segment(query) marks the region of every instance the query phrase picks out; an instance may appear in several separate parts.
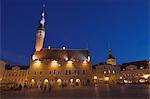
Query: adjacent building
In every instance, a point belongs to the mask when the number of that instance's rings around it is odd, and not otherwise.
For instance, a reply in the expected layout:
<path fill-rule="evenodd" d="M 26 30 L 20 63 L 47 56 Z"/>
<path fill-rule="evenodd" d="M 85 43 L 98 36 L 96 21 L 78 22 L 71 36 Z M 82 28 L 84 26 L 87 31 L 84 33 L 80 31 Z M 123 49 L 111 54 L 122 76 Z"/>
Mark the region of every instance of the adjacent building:
<path fill-rule="evenodd" d="M 14 65 L 16 66 L 11 66 L 2 61 L 0 61 L 0 83 L 9 84 L 9 83 L 26 85 L 31 87 L 35 87 L 48 86 L 50 85 L 58 87 L 65 86 L 85 86 L 93 84 L 108 83 L 141 83 L 150 82 L 150 73 L 149 69 L 150 67 L 150 63 L 147 61 L 141 61 L 126 63 L 119 65 L 116 64 L 116 58 L 112 55 L 112 51 L 110 47 L 108 50 L 108 57 L 106 61 L 107 62 L 97 64 L 93 66 L 92 65 L 91 58 L 88 49 L 66 49 L 65 47 L 61 48 L 53 48 L 49 47 L 47 48 L 43 48 L 45 37 L 45 27 L 44 29 L 45 21 L 45 15 L 44 11 L 42 11 L 40 23 L 39 27 L 37 28 L 36 35 L 35 51 L 31 57 L 30 64 L 29 66 L 22 66 Z"/>
<path fill-rule="evenodd" d="M 150 62 L 146 60 L 141 60 L 143 61 L 139 61 L 124 63 L 120 65 L 121 69 L 120 73 L 120 77 L 122 81 L 122 83 L 150 83 Z"/>
<path fill-rule="evenodd" d="M 106 62 L 101 63 L 93 65 L 93 72 L 92 70 L 93 74 L 93 80 L 95 84 L 113 83 L 117 83 L 119 78 L 120 68 L 117 64 L 116 66 L 116 58 L 112 55 L 112 51 L 110 47 L 108 50 L 108 57 L 106 61 Z"/>

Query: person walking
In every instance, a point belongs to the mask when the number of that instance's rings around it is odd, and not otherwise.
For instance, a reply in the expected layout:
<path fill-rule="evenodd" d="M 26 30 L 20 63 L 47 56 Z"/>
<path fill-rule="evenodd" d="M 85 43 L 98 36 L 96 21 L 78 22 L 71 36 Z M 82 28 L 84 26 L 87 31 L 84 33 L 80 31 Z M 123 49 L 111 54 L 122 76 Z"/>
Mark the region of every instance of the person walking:
<path fill-rule="evenodd" d="M 44 91 L 46 91 L 46 84 L 44 87 Z"/>
<path fill-rule="evenodd" d="M 22 85 L 20 83 L 19 88 L 19 93 L 22 89 Z"/>
<path fill-rule="evenodd" d="M 50 83 L 49 88 L 49 92 L 51 92 L 51 87 L 52 87 Z"/>

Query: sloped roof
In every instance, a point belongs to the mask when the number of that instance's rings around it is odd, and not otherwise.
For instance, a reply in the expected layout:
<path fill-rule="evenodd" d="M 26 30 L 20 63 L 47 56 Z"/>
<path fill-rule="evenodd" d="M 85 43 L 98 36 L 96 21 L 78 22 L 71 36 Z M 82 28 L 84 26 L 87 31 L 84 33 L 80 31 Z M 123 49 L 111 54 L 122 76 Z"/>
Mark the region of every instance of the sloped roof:
<path fill-rule="evenodd" d="M 34 55 L 35 57 L 35 59 L 46 60 L 44 59 L 49 60 L 65 60 L 65 58 L 79 60 L 83 60 L 87 58 L 89 54 L 88 50 L 86 49 L 63 49 L 53 48 L 47 49 L 49 48 L 44 48 L 40 51 L 35 51 Z"/>
<path fill-rule="evenodd" d="M 19 67 L 21 71 L 22 70 L 26 70 L 30 67 L 29 66 L 25 66 L 15 65 L 6 64 L 5 66 L 5 70 L 12 70 L 13 67 Z"/>
<path fill-rule="evenodd" d="M 146 60 L 142 60 L 140 61 L 130 62 L 121 64 L 120 67 L 121 65 L 121 69 L 125 69 L 127 66 L 132 65 L 136 65 L 139 70 L 141 66 L 142 67 L 145 68 L 143 69 L 148 68 L 148 62 L 150 62 Z"/>

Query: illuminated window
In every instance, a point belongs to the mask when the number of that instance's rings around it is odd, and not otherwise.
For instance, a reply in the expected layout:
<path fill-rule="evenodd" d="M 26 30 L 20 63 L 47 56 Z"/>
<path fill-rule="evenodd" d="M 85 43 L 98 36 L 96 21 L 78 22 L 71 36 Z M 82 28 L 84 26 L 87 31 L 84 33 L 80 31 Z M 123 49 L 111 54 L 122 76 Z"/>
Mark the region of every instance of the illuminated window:
<path fill-rule="evenodd" d="M 106 72 L 107 71 L 104 71 L 104 75 Z"/>

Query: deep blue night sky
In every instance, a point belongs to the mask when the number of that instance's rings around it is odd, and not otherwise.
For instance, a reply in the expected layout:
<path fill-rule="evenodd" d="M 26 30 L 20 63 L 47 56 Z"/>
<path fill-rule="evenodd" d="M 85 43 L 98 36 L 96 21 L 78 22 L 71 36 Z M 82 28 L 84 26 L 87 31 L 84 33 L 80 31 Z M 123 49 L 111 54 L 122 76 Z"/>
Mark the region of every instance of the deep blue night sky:
<path fill-rule="evenodd" d="M 46 3 L 45 13 L 46 11 L 46 36 L 45 40 L 44 47 L 48 46 L 60 48 L 64 45 L 68 48 L 75 48 L 80 49 L 86 48 L 88 43 L 88 48 L 94 64 L 100 62 L 105 61 L 107 57 L 108 45 L 112 47 L 113 54 L 117 59 L 117 63 L 121 63 L 126 62 L 140 60 L 149 59 L 150 52 L 148 54 L 149 44 L 148 17 L 148 0 L 2 0 L 1 13 L 1 55 L 1 59 L 2 59 L 11 64 L 28 65 L 30 58 L 34 51 L 36 32 L 36 30 L 39 25 L 40 15 L 42 7 L 42 3 Z"/>

